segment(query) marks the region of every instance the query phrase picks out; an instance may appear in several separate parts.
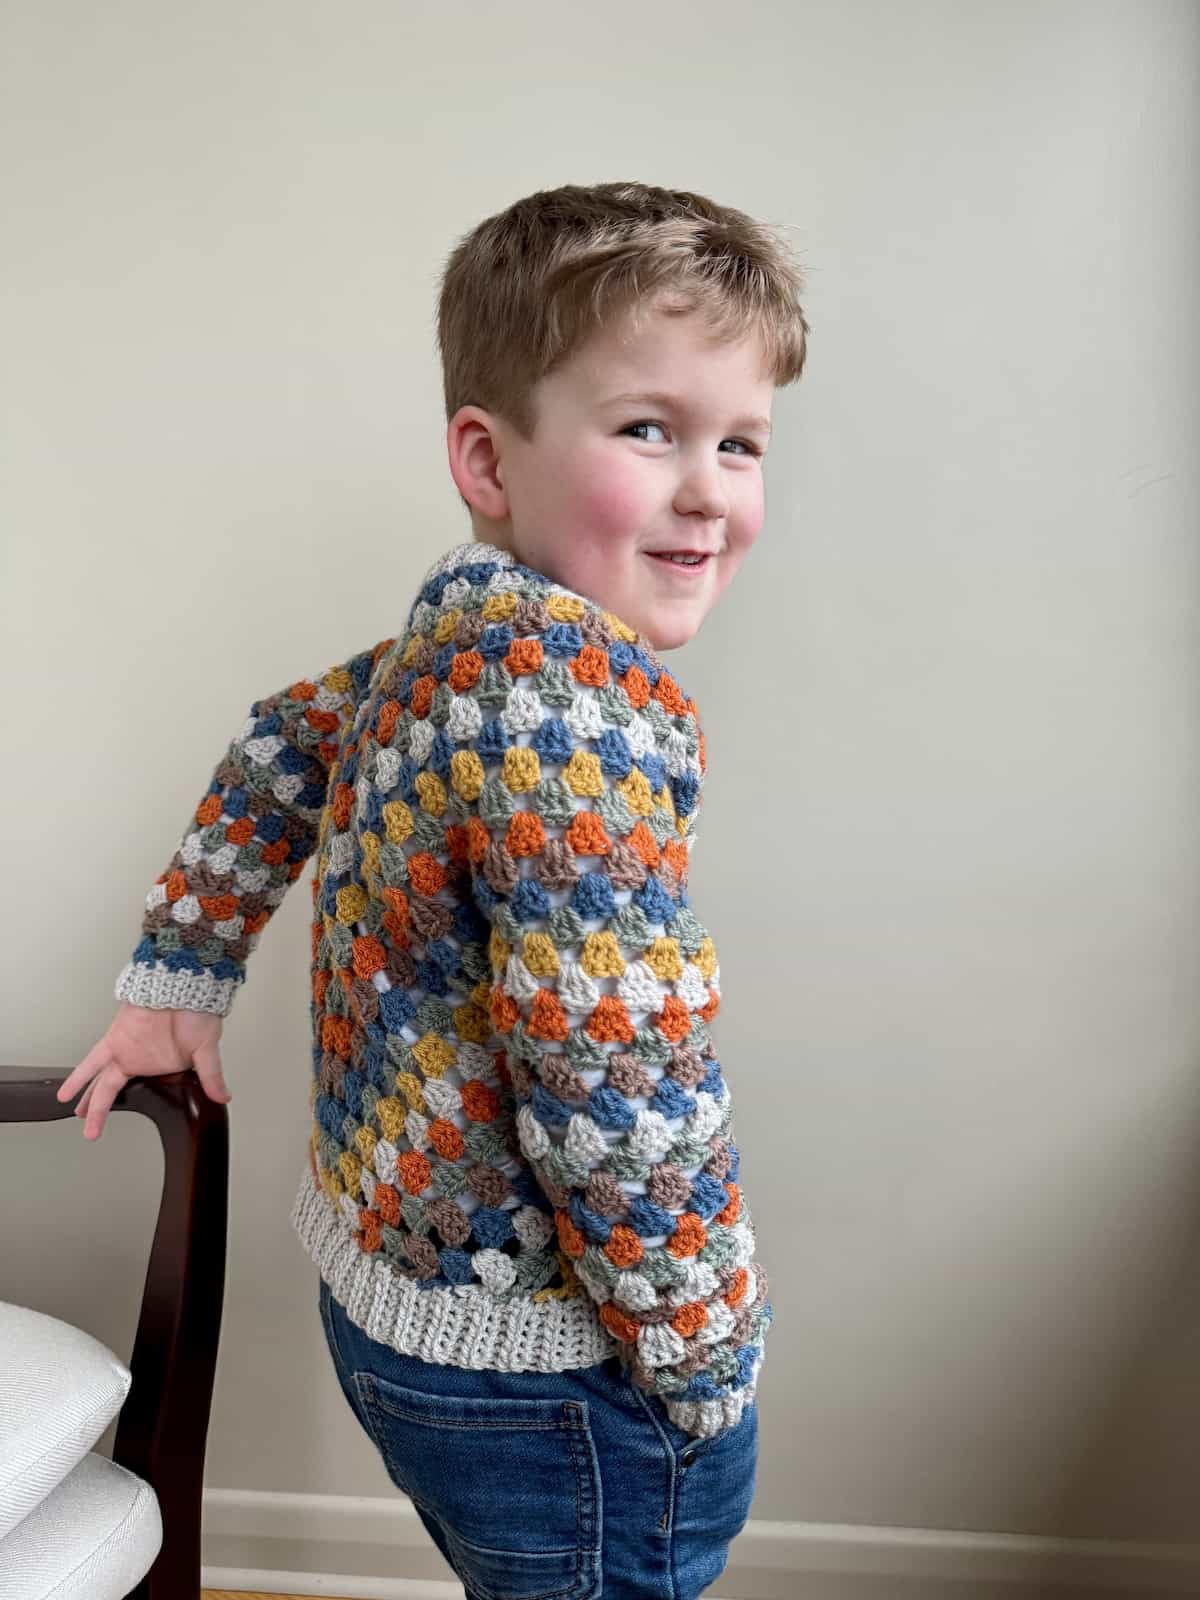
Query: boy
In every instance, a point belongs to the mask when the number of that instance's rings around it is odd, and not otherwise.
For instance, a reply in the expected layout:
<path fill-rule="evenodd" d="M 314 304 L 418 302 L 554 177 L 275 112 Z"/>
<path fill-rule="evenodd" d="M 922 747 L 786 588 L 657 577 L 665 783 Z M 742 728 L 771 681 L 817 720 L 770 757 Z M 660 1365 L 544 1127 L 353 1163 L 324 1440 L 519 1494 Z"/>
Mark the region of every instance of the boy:
<path fill-rule="evenodd" d="M 538 192 L 479 224 L 450 254 L 438 301 L 449 463 L 474 535 L 429 568 L 399 635 L 252 705 L 176 854 L 147 897 L 142 939 L 117 980 L 118 1018 L 62 1086 L 94 1138 L 128 1077 L 194 1068 L 212 1098 L 227 1099 L 217 1039 L 261 929 L 313 853 L 311 1141 L 291 1221 L 319 1268 L 322 1322 L 342 1392 L 470 1595 L 697 1595 L 724 1567 L 728 1544 L 748 1517 L 757 1447 L 756 1383 L 772 1309 L 739 1179 L 729 1096 L 708 1030 L 721 994 L 715 946 L 690 907 L 685 883 L 707 754 L 696 709 L 657 654 L 685 644 L 728 585 L 760 531 L 772 390 L 801 376 L 807 336 L 798 268 L 761 223 L 692 193 L 618 182 Z"/>

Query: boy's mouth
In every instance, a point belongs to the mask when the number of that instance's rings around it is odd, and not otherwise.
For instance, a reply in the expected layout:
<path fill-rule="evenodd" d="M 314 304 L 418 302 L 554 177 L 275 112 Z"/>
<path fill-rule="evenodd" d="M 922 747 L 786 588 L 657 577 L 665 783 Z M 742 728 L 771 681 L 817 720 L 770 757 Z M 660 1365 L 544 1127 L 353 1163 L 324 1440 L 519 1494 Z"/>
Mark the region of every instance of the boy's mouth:
<path fill-rule="evenodd" d="M 645 552 L 649 557 L 657 561 L 660 565 L 672 568 L 676 572 L 684 574 L 693 574 L 703 571 L 712 557 L 708 552 Z"/>

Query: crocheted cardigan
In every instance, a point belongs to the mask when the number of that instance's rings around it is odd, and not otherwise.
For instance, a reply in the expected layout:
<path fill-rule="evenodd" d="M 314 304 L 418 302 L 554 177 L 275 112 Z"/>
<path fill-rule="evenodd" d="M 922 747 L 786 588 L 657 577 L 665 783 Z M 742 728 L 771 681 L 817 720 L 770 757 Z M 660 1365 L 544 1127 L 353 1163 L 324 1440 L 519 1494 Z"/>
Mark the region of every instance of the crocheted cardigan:
<path fill-rule="evenodd" d="M 731 1097 L 709 1034 L 720 997 L 718 956 L 685 891 L 707 756 L 696 707 L 644 637 L 607 610 L 486 543 L 455 546 L 428 570 L 401 633 L 255 703 L 217 768 L 176 852 L 147 895 L 141 939 L 114 986 L 119 1000 L 227 1014 L 262 930 L 313 853 L 311 1142 L 290 1220 L 332 1292 L 370 1337 L 424 1360 L 479 1369 L 557 1371 L 619 1357 L 623 1371 L 687 1433 L 704 1438 L 735 1424 L 754 1395 L 771 1308 L 733 1138 Z"/>

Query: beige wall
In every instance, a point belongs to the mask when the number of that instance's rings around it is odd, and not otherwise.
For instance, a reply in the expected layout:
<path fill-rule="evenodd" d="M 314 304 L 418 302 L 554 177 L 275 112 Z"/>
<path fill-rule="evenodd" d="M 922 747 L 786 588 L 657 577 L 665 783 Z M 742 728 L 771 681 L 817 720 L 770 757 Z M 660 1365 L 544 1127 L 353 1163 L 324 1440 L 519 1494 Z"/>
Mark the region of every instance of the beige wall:
<path fill-rule="evenodd" d="M 1200 1461 L 1200 1126 L 1197 661 L 1197 6 L 1184 4 L 556 5 L 159 5 L 9 6 L 3 20 L 4 406 L 5 893 L 3 1059 L 73 1066 L 112 1017 L 111 983 L 137 938 L 142 899 L 252 700 L 400 629 L 415 578 L 468 525 L 447 471 L 433 320 L 437 276 L 453 242 L 483 216 L 537 187 L 629 177 L 704 191 L 786 227 L 809 274 L 810 370 L 776 399 L 764 534 L 722 605 L 674 664 L 704 714 L 711 764 L 692 898 L 718 942 L 725 1000 L 716 1031 L 776 1315 L 764 1371 L 757 1521 L 1180 1541 L 1196 1538 Z M 316 1276 L 286 1220 L 308 1129 L 307 874 L 267 930 L 223 1036 L 234 1140 L 226 1313 L 206 1469 L 212 1489 L 387 1495 L 388 1480 L 337 1392 L 316 1321 Z M 129 1349 L 161 1168 L 150 1127 L 117 1117 L 94 1147 L 75 1123 L 0 1132 L 5 1238 L 2 1295 L 58 1313 Z"/>

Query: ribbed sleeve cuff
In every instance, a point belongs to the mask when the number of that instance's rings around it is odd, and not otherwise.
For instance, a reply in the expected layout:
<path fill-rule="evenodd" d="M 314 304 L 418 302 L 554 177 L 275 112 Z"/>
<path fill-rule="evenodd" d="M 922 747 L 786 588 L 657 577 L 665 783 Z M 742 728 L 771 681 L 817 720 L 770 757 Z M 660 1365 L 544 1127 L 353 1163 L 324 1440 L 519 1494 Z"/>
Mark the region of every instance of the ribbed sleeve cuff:
<path fill-rule="evenodd" d="M 149 965 L 130 961 L 119 973 L 114 989 L 115 998 L 152 1009 L 188 1009 L 224 1016 L 230 1012 L 238 985 L 236 979 L 215 979 L 208 975 L 172 969 L 160 961 Z"/>
<path fill-rule="evenodd" d="M 669 1419 L 678 1427 L 694 1437 L 708 1437 L 736 1425 L 741 1419 L 744 1408 L 755 1399 L 756 1383 L 752 1382 L 719 1399 L 699 1400 L 693 1401 L 664 1399 L 663 1403 Z"/>

